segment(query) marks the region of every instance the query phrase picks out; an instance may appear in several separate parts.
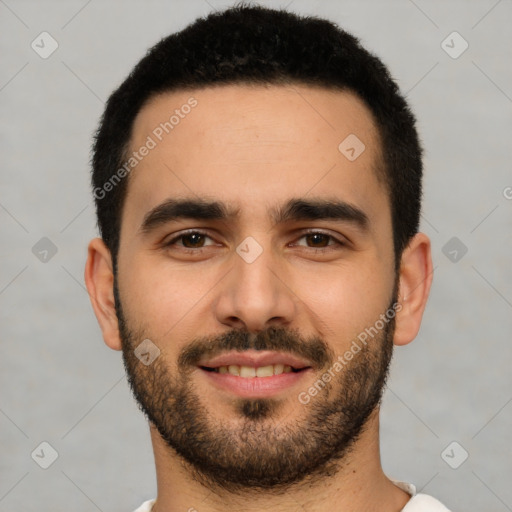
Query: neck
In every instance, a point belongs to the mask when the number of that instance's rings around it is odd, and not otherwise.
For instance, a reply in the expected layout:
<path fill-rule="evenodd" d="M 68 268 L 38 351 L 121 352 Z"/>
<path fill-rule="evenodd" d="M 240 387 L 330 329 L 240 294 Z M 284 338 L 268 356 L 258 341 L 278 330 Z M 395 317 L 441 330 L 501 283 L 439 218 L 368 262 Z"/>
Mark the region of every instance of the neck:
<path fill-rule="evenodd" d="M 222 489 L 210 489 L 193 479 L 188 464 L 170 448 L 166 444 L 152 425 L 150 427 L 156 466 L 158 493 L 153 512 L 175 512 L 179 511 L 216 512 L 241 509 L 254 512 L 295 512 L 299 506 L 311 512 L 345 511 L 362 512 L 369 510 L 379 510 L 383 512 L 399 512 L 411 497 L 392 483 L 386 476 L 381 467 L 379 443 L 379 411 L 377 407 L 370 417 L 365 428 L 351 450 L 339 465 L 337 471 L 330 476 L 312 480 L 307 479 L 290 487 L 286 492 L 277 492 L 249 489 L 243 495 L 232 493 Z"/>

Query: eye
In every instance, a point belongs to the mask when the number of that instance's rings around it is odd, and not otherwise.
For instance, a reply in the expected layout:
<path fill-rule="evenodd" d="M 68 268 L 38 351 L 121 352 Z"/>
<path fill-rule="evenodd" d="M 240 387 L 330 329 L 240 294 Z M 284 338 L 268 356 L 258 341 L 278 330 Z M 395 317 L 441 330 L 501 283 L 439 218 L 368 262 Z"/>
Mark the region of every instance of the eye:
<path fill-rule="evenodd" d="M 164 248 L 175 247 L 184 252 L 196 253 L 207 247 L 216 245 L 212 238 L 207 233 L 197 230 L 192 230 L 187 232 L 183 232 L 163 244 Z M 332 235 L 319 230 L 309 230 L 297 239 L 300 240 L 305 239 L 306 244 L 296 243 L 294 245 L 311 249 L 323 249 L 330 250 L 336 248 L 336 246 L 341 247 L 345 246 L 346 244 Z M 207 244 L 207 239 L 212 242 Z"/>
<path fill-rule="evenodd" d="M 205 245 L 204 246 L 205 239 L 213 240 L 206 233 L 199 231 L 190 231 L 188 232 L 182 233 L 164 244 L 165 247 L 176 246 L 181 247 L 186 250 L 202 249 Z M 181 240 L 181 244 L 176 244 L 176 242 Z M 212 243 L 207 245 L 216 245 Z"/>
<path fill-rule="evenodd" d="M 306 241 L 306 247 L 314 249 L 321 249 L 329 247 L 338 246 L 342 246 L 347 245 L 336 238 L 332 235 L 316 230 L 311 230 L 302 235 L 298 240 L 305 239 Z M 295 245 L 304 246 L 301 244 L 297 244 Z M 333 241 L 333 243 L 329 243 L 329 241 Z"/>

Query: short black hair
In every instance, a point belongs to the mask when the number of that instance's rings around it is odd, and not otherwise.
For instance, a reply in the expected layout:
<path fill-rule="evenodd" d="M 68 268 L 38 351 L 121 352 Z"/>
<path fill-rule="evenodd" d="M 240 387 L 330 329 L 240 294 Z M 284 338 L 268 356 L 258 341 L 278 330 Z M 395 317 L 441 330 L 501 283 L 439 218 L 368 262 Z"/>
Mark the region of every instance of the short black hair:
<path fill-rule="evenodd" d="M 150 49 L 125 80 L 109 98 L 94 139 L 92 159 L 92 182 L 100 234 L 111 253 L 115 271 L 120 238 L 121 216 L 128 180 L 115 175 L 126 161 L 134 121 L 138 113 L 149 100 L 161 93 L 230 84 L 273 85 L 305 85 L 352 92 L 358 95 L 372 112 L 381 139 L 382 171 L 391 207 L 396 271 L 404 248 L 418 230 L 421 204 L 422 151 L 415 125 L 415 118 L 386 67 L 377 57 L 362 47 L 358 39 L 340 28 L 333 22 L 313 16 L 300 16 L 287 11 L 248 5 L 242 3 L 199 19 L 182 30 L 163 39 Z"/>

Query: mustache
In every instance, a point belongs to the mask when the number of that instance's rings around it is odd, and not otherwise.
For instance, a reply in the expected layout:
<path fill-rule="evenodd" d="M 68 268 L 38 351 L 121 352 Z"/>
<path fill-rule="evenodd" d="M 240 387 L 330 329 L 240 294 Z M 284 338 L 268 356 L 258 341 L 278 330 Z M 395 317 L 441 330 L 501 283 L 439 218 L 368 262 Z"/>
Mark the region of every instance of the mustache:
<path fill-rule="evenodd" d="M 334 359 L 334 354 L 327 344 L 319 337 L 313 337 L 307 340 L 302 338 L 298 330 L 294 329 L 277 328 L 272 326 L 256 334 L 244 329 L 235 329 L 221 335 L 195 340 L 182 350 L 178 358 L 178 367 L 183 371 L 189 370 L 191 366 L 196 367 L 203 357 L 211 358 L 228 351 L 235 351 L 242 352 L 250 349 L 260 351 L 276 351 L 288 353 L 307 359 L 315 368 L 321 368 L 330 364 Z"/>

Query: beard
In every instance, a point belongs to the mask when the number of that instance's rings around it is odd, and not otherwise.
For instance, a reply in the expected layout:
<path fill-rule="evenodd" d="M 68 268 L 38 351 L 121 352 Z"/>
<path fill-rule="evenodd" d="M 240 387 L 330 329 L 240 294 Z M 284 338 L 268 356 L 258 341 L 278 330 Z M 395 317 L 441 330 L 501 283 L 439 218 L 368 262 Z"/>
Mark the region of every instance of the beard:
<path fill-rule="evenodd" d="M 170 449 L 180 456 L 192 478 L 210 490 L 223 489 L 232 493 L 244 494 L 251 490 L 271 490 L 279 495 L 307 479 L 311 482 L 338 472 L 364 430 L 370 416 L 380 403 L 388 375 L 393 351 L 394 316 L 335 376 L 305 406 L 294 396 L 296 403 L 288 417 L 281 411 L 291 398 L 233 398 L 232 411 L 226 421 L 215 419 L 211 413 L 216 403 L 207 403 L 198 392 L 191 378 L 198 369 L 197 364 L 202 357 L 215 355 L 224 351 L 269 350 L 287 352 L 311 361 L 316 366 L 315 383 L 334 364 L 337 356 L 319 336 L 304 340 L 296 330 L 270 327 L 256 335 L 240 328 L 221 335 L 194 339 L 181 350 L 175 366 L 165 358 L 165 345 L 171 341 L 152 338 L 148 328 L 131 326 L 123 311 L 115 281 L 114 294 L 122 347 L 123 360 L 130 387 L 139 407 Z M 145 339 L 150 339 L 161 349 L 161 354 L 148 366 L 141 363 L 133 351 Z M 397 293 L 396 286 L 390 308 L 396 303 Z M 171 365 L 178 367 L 176 372 L 170 370 Z"/>

